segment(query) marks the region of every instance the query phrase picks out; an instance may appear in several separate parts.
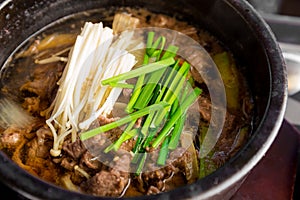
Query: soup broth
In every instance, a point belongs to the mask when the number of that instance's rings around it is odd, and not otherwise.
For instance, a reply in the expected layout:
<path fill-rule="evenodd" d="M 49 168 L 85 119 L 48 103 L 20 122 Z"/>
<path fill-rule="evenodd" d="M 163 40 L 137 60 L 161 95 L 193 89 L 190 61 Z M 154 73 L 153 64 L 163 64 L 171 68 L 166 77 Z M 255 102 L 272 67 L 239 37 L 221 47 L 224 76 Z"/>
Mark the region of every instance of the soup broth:
<path fill-rule="evenodd" d="M 202 27 L 180 20 L 180 16 L 168 16 L 139 8 L 112 8 L 108 10 L 93 10 L 66 17 L 46 27 L 23 43 L 8 60 L 2 70 L 1 78 L 1 89 L 2 93 L 18 104 L 34 118 L 31 124 L 21 128 L 13 124 L 1 128 L 0 139 L 0 148 L 15 162 L 22 168 L 42 179 L 58 185 L 69 190 L 100 196 L 111 196 L 115 197 L 128 196 L 150 195 L 171 190 L 177 187 L 192 183 L 212 173 L 227 162 L 234 155 L 240 150 L 250 136 L 253 113 L 253 104 L 251 94 L 237 59 L 225 45 Z M 151 170 L 138 173 L 121 169 L 125 166 L 130 168 L 132 150 L 138 139 L 134 137 L 123 143 L 120 148 L 130 153 L 119 154 L 110 159 L 111 165 L 107 165 L 95 157 L 94 152 L 89 151 L 88 143 L 83 143 L 78 136 L 75 142 L 68 135 L 63 141 L 59 155 L 54 156 L 50 153 L 54 139 L 50 129 L 46 123 L 47 113 L 59 89 L 58 83 L 62 76 L 77 37 L 87 21 L 95 23 L 103 22 L 104 26 L 112 27 L 115 14 L 127 13 L 130 18 L 138 19 L 137 28 L 148 27 L 160 27 L 178 31 L 198 42 L 209 54 L 218 68 L 224 83 L 227 103 L 225 121 L 221 134 L 213 149 L 205 157 L 199 156 L 200 149 L 210 125 L 212 105 L 210 94 L 206 84 L 200 74 L 190 69 L 190 73 L 194 86 L 201 88 L 202 92 L 192 107 L 200 117 L 196 120 L 191 114 L 188 119 L 193 125 L 192 131 L 194 136 L 192 145 L 184 150 L 182 143 L 176 148 L 168 152 L 168 157 L 165 166 Z M 100 116 L 92 126 L 96 127 L 114 122 L 115 118 Z M 112 139 L 116 140 L 122 133 L 121 129 L 116 128 L 103 134 Z M 130 89 L 123 89 L 118 101 L 127 104 Z M 154 153 L 152 157 L 148 156 L 149 169 L 155 165 L 158 155 Z M 129 83 L 136 84 L 137 79 L 133 79 Z M 185 140 L 183 135 L 180 140 Z M 145 150 L 151 152 L 151 148 Z"/>

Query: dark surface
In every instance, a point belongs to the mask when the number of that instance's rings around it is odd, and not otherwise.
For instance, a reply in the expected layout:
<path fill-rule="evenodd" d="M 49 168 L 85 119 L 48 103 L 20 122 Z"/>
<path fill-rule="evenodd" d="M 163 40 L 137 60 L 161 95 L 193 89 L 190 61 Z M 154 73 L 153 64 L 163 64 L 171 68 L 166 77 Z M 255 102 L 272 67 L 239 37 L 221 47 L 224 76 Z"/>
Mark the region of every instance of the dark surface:
<path fill-rule="evenodd" d="M 261 199 L 266 200 L 284 200 L 293 199 L 293 195 L 294 189 L 297 190 L 294 183 L 295 183 L 297 163 L 299 147 L 299 143 L 300 135 L 299 131 L 294 126 L 290 124 L 286 121 L 284 121 L 280 130 L 279 134 L 271 147 L 264 158 L 260 162 L 252 171 L 247 178 L 241 187 L 232 199 L 233 200 L 240 200 L 244 199 L 251 200 Z M 298 193 L 294 200 L 299 199 Z"/>

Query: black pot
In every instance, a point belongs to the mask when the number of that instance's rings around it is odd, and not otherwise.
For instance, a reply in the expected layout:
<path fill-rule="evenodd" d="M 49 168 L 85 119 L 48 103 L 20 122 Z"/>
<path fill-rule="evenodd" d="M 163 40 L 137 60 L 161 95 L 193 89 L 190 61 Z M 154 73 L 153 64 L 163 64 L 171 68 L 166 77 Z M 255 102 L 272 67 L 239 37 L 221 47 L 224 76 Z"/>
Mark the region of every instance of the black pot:
<path fill-rule="evenodd" d="M 158 199 L 183 199 L 187 198 L 204 199 L 228 199 L 233 195 L 249 172 L 263 157 L 275 138 L 283 120 L 287 96 L 287 81 L 284 61 L 277 43 L 270 29 L 253 8 L 246 2 L 242 0 L 175 0 L 171 1 L 153 0 L 149 1 L 143 0 L 41 0 L 5 0 L 0 5 L 0 66 L 24 40 L 44 26 L 64 16 L 86 10 L 97 8 L 115 6 L 141 6 L 157 12 L 168 14 L 179 13 L 187 20 L 197 23 L 211 32 L 227 45 L 245 67 L 245 73 L 255 100 L 255 105 L 256 114 L 254 122 L 254 130 L 250 140 L 237 155 L 214 173 L 192 184 L 164 193 L 152 197 Z M 68 191 L 43 181 L 26 172 L 10 160 L 4 153 L 0 152 L 0 178 L 2 182 L 28 198 L 33 199 L 105 199 Z M 137 199 L 149 199 L 148 195 Z"/>

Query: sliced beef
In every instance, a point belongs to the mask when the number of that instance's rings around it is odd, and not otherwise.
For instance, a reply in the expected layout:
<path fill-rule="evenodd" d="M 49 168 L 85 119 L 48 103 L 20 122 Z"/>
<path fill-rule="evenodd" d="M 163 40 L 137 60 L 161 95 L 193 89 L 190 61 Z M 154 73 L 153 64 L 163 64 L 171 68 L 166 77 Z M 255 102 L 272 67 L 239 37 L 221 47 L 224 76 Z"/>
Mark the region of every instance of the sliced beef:
<path fill-rule="evenodd" d="M 150 160 L 147 161 L 147 171 L 143 173 L 138 177 L 134 178 L 136 187 L 142 192 L 146 191 L 147 194 L 155 194 L 164 191 L 169 188 L 173 188 L 173 186 L 167 185 L 167 182 L 174 184 L 173 182 L 177 182 L 179 184 L 178 186 L 185 184 L 191 176 L 193 168 L 191 168 L 192 162 L 192 158 L 190 152 L 183 148 L 178 148 L 171 152 L 167 160 L 166 165 L 160 168 L 156 165 L 157 157 L 157 153 L 152 153 Z M 182 181 L 173 181 L 172 182 L 173 178 L 179 178 L 186 180 L 186 182 Z M 137 186 L 142 185 L 143 186 Z"/>
<path fill-rule="evenodd" d="M 177 149 L 170 153 L 170 159 L 171 161 L 174 157 L 174 161 L 172 163 L 173 166 L 179 169 L 179 171 L 181 171 L 185 177 L 186 180 L 190 180 L 192 176 L 193 172 L 193 162 L 191 152 L 185 150 L 187 149 L 183 148 L 177 148 Z"/>
<path fill-rule="evenodd" d="M 150 186 L 147 192 L 147 195 L 152 195 L 157 194 L 161 192 L 162 191 L 157 188 L 158 187 L 152 186 Z"/>
<path fill-rule="evenodd" d="M 24 103 L 23 101 L 22 107 L 30 113 L 35 114 L 40 114 L 41 111 L 45 110 L 48 106 L 48 104 L 43 101 L 40 100 L 40 97 L 27 97 L 25 98 L 24 99 Z"/>
<path fill-rule="evenodd" d="M 38 141 L 39 146 L 40 145 L 44 145 L 44 144 L 46 141 L 51 139 L 52 140 L 53 140 L 53 136 L 51 131 L 49 127 L 45 125 L 43 127 L 39 128 L 36 132 L 37 137 Z"/>
<path fill-rule="evenodd" d="M 70 171 L 73 171 L 75 166 L 77 165 L 77 161 L 70 157 L 63 157 L 65 158 L 61 159 L 60 165 L 66 169 Z"/>
<path fill-rule="evenodd" d="M 21 144 L 24 140 L 31 139 L 36 136 L 35 135 L 34 132 L 42 126 L 43 122 L 42 122 L 39 120 L 34 119 L 32 124 L 31 124 L 24 128 L 20 128 L 13 125 L 10 126 L 6 129 L 0 134 L 0 149 L 5 148 L 12 150 L 14 149 Z"/>
<path fill-rule="evenodd" d="M 80 162 L 80 166 L 90 168 L 88 169 L 99 170 L 97 171 L 101 170 L 102 166 L 103 166 L 101 162 L 96 158 L 88 151 L 86 151 L 82 156 Z"/>
<path fill-rule="evenodd" d="M 130 157 L 128 154 L 124 154 L 117 159 L 114 159 L 115 164 L 113 168 L 109 170 L 102 170 L 82 184 L 81 186 L 82 190 L 88 193 L 93 195 L 104 196 L 108 196 L 117 197 L 121 195 L 127 187 L 126 187 L 129 182 L 129 173 L 128 171 L 130 167 Z"/>
<path fill-rule="evenodd" d="M 35 69 L 30 81 L 29 81 L 23 85 L 20 89 L 22 92 L 26 93 L 30 93 L 34 94 L 42 99 L 46 100 L 44 99 L 52 100 L 54 95 L 53 95 L 57 86 L 57 82 L 59 79 L 62 73 L 62 72 L 65 65 L 66 64 L 57 62 L 58 63 L 53 63 L 42 65 L 38 65 Z"/>
<path fill-rule="evenodd" d="M 0 133 L 0 147 L 3 148 L 15 149 L 22 141 L 24 138 L 24 130 L 21 129 L 16 127 L 9 127 L 9 128 L 5 130 L 1 135 Z"/>
<path fill-rule="evenodd" d="M 108 172 L 110 171 L 101 171 L 98 173 L 86 182 L 83 187 L 86 192 L 93 195 L 106 196 L 111 196 L 115 197 L 120 196 L 124 189 L 128 181 L 128 179 L 123 178 L 125 177 L 120 177 L 120 174 L 116 171 Z"/>
<path fill-rule="evenodd" d="M 77 139 L 76 141 L 72 143 L 70 140 L 65 141 L 63 146 L 63 150 L 70 156 L 75 159 L 79 159 L 83 154 L 86 150 L 86 149 L 84 145 L 80 139 Z"/>
<path fill-rule="evenodd" d="M 201 116 L 205 121 L 209 122 L 211 118 L 211 111 L 212 107 L 210 99 L 204 96 L 200 95 L 198 102 L 199 102 L 199 109 Z"/>
<path fill-rule="evenodd" d="M 52 146 L 50 145 L 45 145 L 49 143 L 46 143 L 42 146 L 38 144 L 37 137 L 36 137 L 27 143 L 26 143 L 20 155 L 26 155 L 25 157 L 23 156 L 19 156 L 22 160 L 24 165 L 28 167 L 36 173 L 41 178 L 50 182 L 57 183 L 57 181 L 60 176 L 61 171 L 60 170 L 55 163 L 51 161 L 49 154 L 49 152 Z"/>

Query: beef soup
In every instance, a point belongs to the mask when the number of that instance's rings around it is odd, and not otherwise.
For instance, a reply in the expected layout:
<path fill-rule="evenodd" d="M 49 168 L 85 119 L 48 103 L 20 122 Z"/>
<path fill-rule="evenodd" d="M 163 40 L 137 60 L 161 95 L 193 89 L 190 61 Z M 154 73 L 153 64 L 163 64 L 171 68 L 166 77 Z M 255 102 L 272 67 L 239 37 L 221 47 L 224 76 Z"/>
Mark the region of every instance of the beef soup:
<path fill-rule="evenodd" d="M 202 27 L 186 22 L 179 16 L 169 16 L 151 12 L 145 9 L 123 7 L 106 10 L 92 10 L 66 17 L 42 29 L 21 45 L 6 63 L 2 73 L 2 93 L 20 105 L 33 119 L 24 127 L 20 127 L 16 124 L 11 124 L 1 129 L 0 140 L 0 147 L 9 157 L 21 167 L 32 174 L 66 189 L 98 196 L 110 196 L 114 197 L 129 196 L 151 195 L 171 190 L 177 187 L 192 183 L 207 176 L 226 163 L 231 157 L 235 155 L 251 135 L 253 116 L 253 103 L 250 91 L 242 73 L 243 68 L 235 57 L 226 46 Z M 139 117 L 132 123 L 133 130 L 129 138 L 114 147 L 126 130 L 125 124 L 103 132 L 85 141 L 79 135 L 83 132 L 99 128 L 125 118 L 122 112 L 133 96 L 134 86 L 138 84 L 139 78 L 134 77 L 127 81 L 118 98 L 112 111 L 97 117 L 85 131 L 78 130 L 77 134 L 65 134 L 60 141 L 56 141 L 59 136 L 54 134 L 46 120 L 51 118 L 55 110 L 55 106 L 66 72 L 69 67 L 70 55 L 75 51 L 74 44 L 86 22 L 97 23 L 101 21 L 106 27 L 113 27 L 114 32 L 121 32 L 128 28 L 157 27 L 175 30 L 195 40 L 208 52 L 218 69 L 223 81 L 226 94 L 226 108 L 224 125 L 219 138 L 212 150 L 203 157 L 199 153 L 207 132 L 211 124 L 212 107 L 211 94 L 202 75 L 193 68 L 186 72 L 191 88 L 200 88 L 202 92 L 190 106 L 184 119 L 177 144 L 166 152 L 162 153 L 163 146 L 166 142 L 175 141 L 167 137 L 157 145 L 161 151 L 154 149 L 154 140 L 150 141 L 149 146 L 145 145 L 147 140 L 142 138 L 138 132 L 144 127 L 150 114 Z M 50 122 L 59 134 L 60 128 L 54 120 Z M 161 127 L 151 136 L 155 138 L 164 128 Z M 143 59 L 139 60 L 141 52 L 133 53 L 140 63 Z M 161 156 L 165 155 L 164 164 L 158 164 Z M 184 59 L 180 59 L 179 65 L 184 66 Z M 172 76 L 172 70 L 164 73 Z M 121 110 L 121 114 L 115 114 L 115 110 Z M 98 156 L 96 151 L 106 152 Z M 137 158 L 137 152 L 144 154 Z M 157 32 L 154 41 L 160 36 Z M 160 81 L 168 78 L 163 75 Z M 167 113 L 173 113 L 171 108 Z M 181 57 L 176 55 L 175 60 Z M 79 114 L 79 119 L 84 116 Z M 140 164 L 143 160 L 146 164 Z M 159 53 L 169 52 L 166 50 Z"/>

